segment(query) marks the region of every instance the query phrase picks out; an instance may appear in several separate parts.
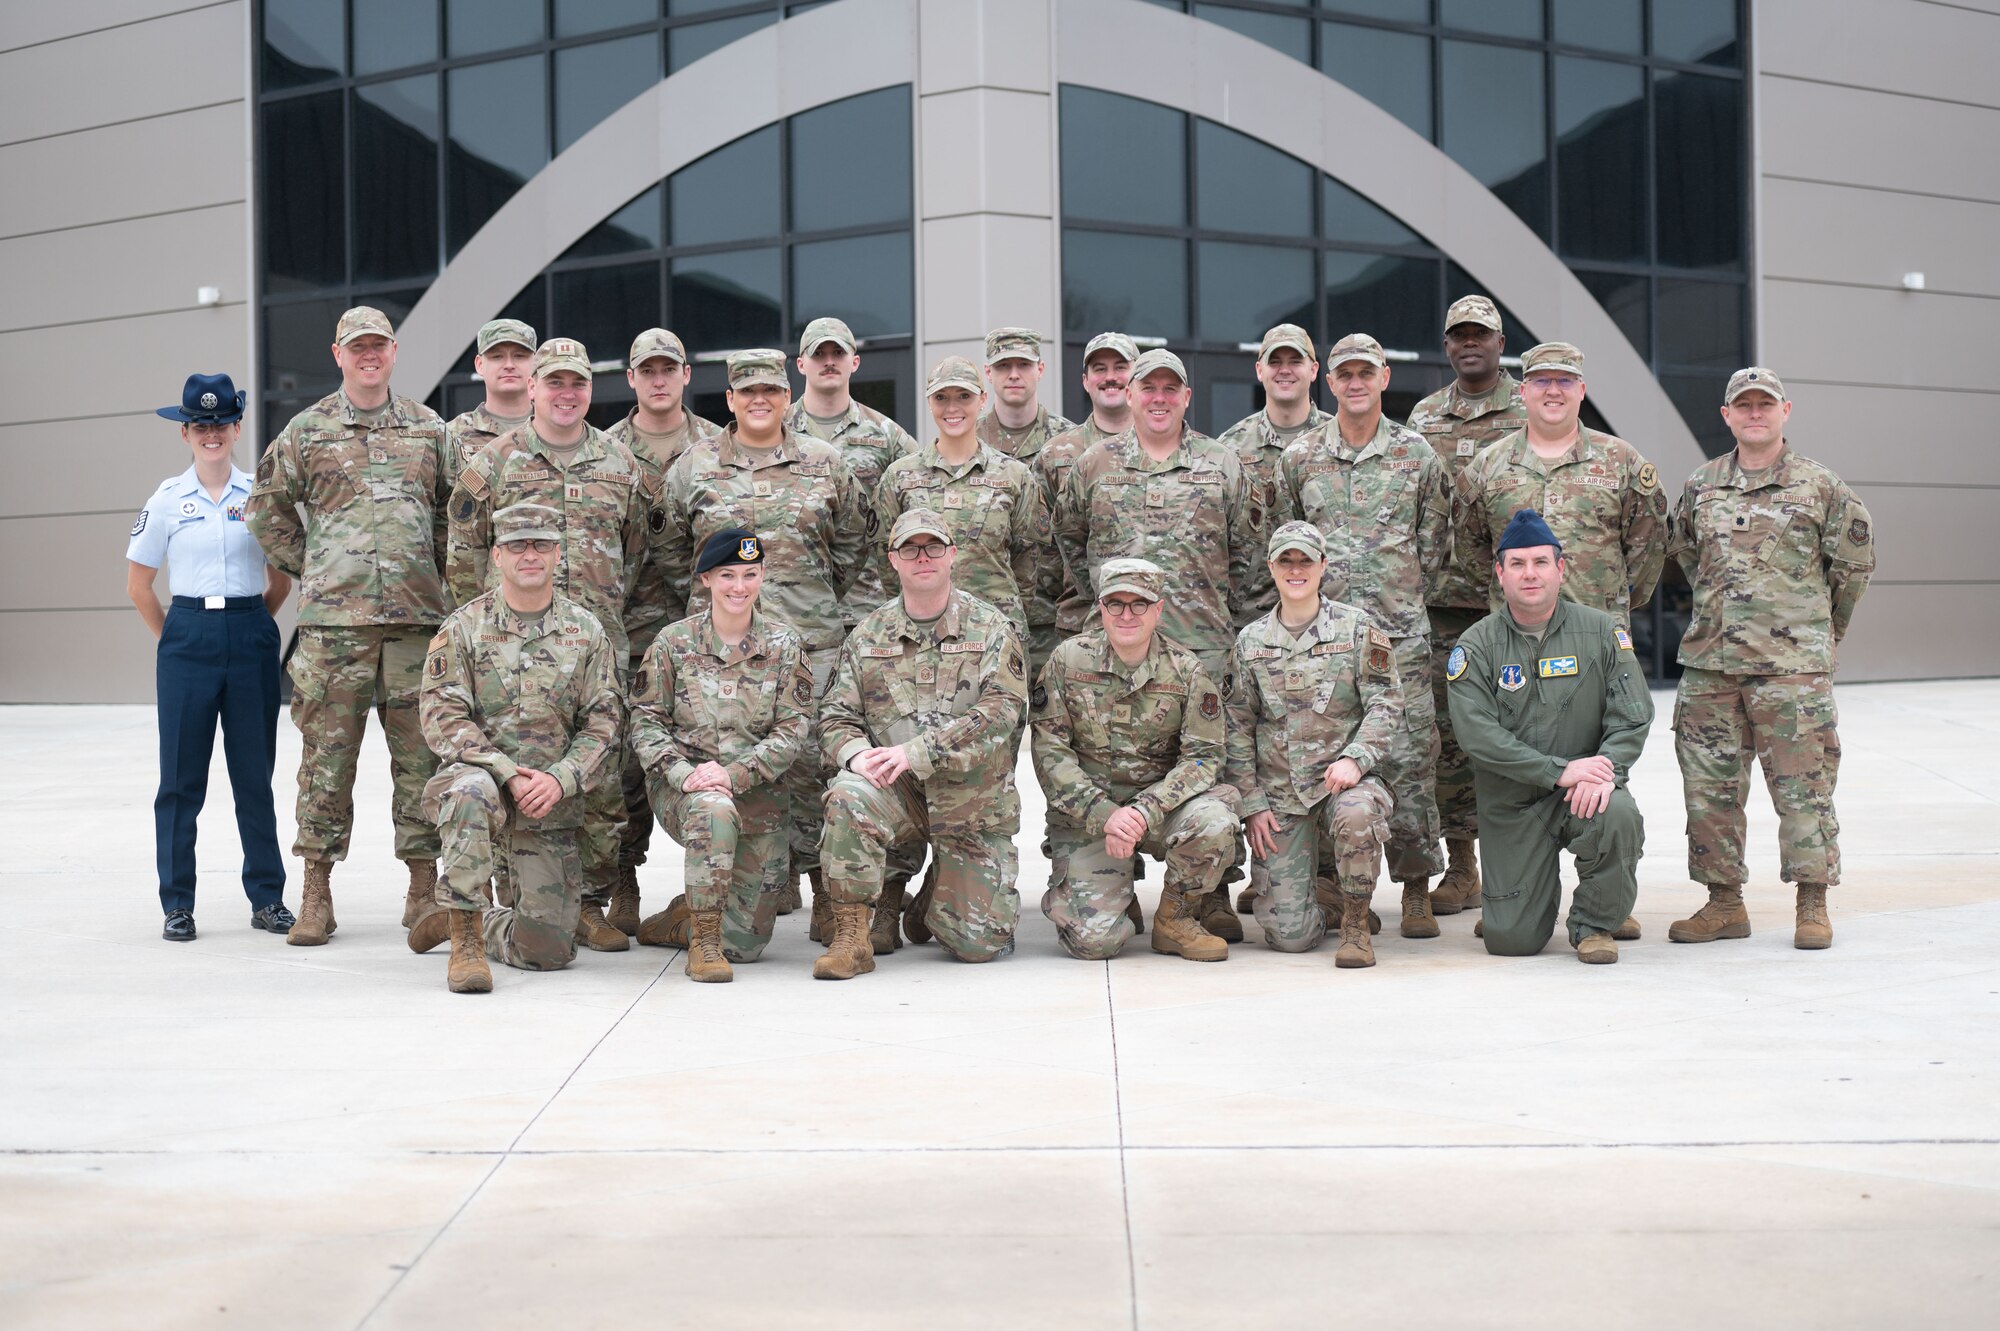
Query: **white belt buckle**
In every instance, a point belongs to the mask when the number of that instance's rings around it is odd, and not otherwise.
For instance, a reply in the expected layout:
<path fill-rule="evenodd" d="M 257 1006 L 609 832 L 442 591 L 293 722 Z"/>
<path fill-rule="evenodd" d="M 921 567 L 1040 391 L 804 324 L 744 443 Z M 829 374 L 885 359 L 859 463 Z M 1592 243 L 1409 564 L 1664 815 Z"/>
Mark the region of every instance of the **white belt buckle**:
<path fill-rule="evenodd" d="M 203 597 L 203 609 L 208 610 L 225 610 L 227 598 L 221 595 L 211 595 Z"/>

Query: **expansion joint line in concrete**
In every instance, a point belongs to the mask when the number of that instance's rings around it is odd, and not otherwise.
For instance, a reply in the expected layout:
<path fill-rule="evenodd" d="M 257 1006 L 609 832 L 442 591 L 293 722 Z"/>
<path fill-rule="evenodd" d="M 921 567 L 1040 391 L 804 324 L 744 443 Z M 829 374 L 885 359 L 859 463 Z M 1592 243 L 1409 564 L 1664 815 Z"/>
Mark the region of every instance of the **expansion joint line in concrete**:
<path fill-rule="evenodd" d="M 1122 1087 L 1120 1082 L 1115 1007 L 1112 989 L 1112 973 L 1109 960 L 1102 963 L 1104 969 L 1107 1015 L 1110 1042 L 1122 1214 L 1128 1270 L 1128 1295 L 1133 1331 L 1138 1331 L 1139 1321 L 1136 1288 L 1136 1257 L 1133 1240 L 1129 1188 L 1126 1164 L 1126 1142 L 1122 1111 Z"/>

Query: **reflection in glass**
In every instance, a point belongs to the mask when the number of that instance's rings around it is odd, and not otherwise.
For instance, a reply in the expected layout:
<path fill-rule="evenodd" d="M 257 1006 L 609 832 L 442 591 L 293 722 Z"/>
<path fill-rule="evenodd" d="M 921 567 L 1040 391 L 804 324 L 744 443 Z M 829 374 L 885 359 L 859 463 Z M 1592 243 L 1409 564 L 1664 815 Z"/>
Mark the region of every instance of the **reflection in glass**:
<path fill-rule="evenodd" d="M 454 57 L 508 49 L 541 40 L 543 36 L 543 0 L 447 0 L 447 54 Z"/>
<path fill-rule="evenodd" d="M 1062 205 L 1065 217 L 1169 226 L 1184 225 L 1187 220 L 1186 116 L 1161 105 L 1066 85 L 1060 91 Z M 1119 327 L 1114 323 L 1092 327 Z"/>
<path fill-rule="evenodd" d="M 1195 4 L 1194 16 L 1260 42 L 1304 63 L 1311 63 L 1311 28 L 1309 19 L 1241 9 L 1215 4 Z"/>
<path fill-rule="evenodd" d="M 548 118 L 542 57 L 532 56 L 453 69 L 447 75 L 450 139 L 447 163 L 447 208 L 449 251 L 452 256 L 548 159 Z"/>
<path fill-rule="evenodd" d="M 540 332 L 541 337 L 562 336 L 582 341 L 593 362 L 622 358 L 636 332 L 661 323 L 660 266 L 656 260 L 640 263 L 551 274 L 552 320 L 550 329 Z"/>
<path fill-rule="evenodd" d="M 263 43 L 262 80 L 265 90 L 297 87 L 332 78 L 345 72 L 345 37 L 342 6 L 319 0 L 267 0 L 263 7 Z"/>
<path fill-rule="evenodd" d="M 432 62 L 437 58 L 437 0 L 352 0 L 354 74 L 363 75 Z"/>
<path fill-rule="evenodd" d="M 780 204 L 779 127 L 773 124 L 718 149 L 676 172 L 669 181 L 672 244 L 681 246 L 728 242 L 780 234 Z"/>
<path fill-rule="evenodd" d="M 1744 86 L 1741 80 L 1655 71 L 1656 183 L 1658 262 L 1675 267 L 1740 269 L 1743 261 L 1744 227 Z"/>
<path fill-rule="evenodd" d="M 1062 263 L 1063 319 L 1065 330 L 1121 330 L 1135 336 L 1182 340 L 1188 336 L 1187 248 L 1184 241 L 1162 237 L 1120 235 L 1070 229 L 1064 232 Z"/>
<path fill-rule="evenodd" d="M 910 234 L 906 231 L 838 240 L 796 244 L 791 251 L 792 310 L 790 336 L 795 338 L 811 318 L 838 313 L 859 338 L 907 335 L 913 331 L 913 264 Z"/>
<path fill-rule="evenodd" d="M 1342 23 L 1323 24 L 1320 66 L 1322 71 L 1379 106 L 1427 139 L 1433 136 L 1431 40 L 1427 37 Z"/>
<path fill-rule="evenodd" d="M 337 285 L 345 280 L 344 180 L 341 94 L 327 92 L 270 103 L 263 108 L 262 207 L 258 210 L 263 236 L 266 290 L 279 291 Z"/>
<path fill-rule="evenodd" d="M 643 193 L 590 231 L 563 255 L 563 259 L 624 253 L 658 248 L 663 244 L 662 210 L 663 187 L 657 185 Z"/>
<path fill-rule="evenodd" d="M 1641 275 L 1595 272 L 1580 269 L 1575 275 L 1606 310 L 1642 358 L 1651 359 L 1649 280 Z"/>
<path fill-rule="evenodd" d="M 1322 234 L 1326 239 L 1354 243 L 1401 246 L 1423 244 L 1422 239 L 1387 212 L 1332 177 L 1322 176 Z"/>
<path fill-rule="evenodd" d="M 263 316 L 265 390 L 314 399 L 338 387 L 340 376 L 330 351 L 338 319 L 347 304 L 340 298 L 266 305 Z M 271 421 L 273 435 L 284 420 Z"/>
<path fill-rule="evenodd" d="M 651 33 L 616 40 L 560 49 L 555 54 L 555 151 L 560 153 L 618 109 L 660 80 L 658 37 Z"/>
<path fill-rule="evenodd" d="M 910 101 L 907 87 L 896 87 L 840 101 L 793 117 L 789 123 L 792 229 L 801 231 L 822 230 L 909 220 L 912 205 Z"/>
<path fill-rule="evenodd" d="M 1740 64 L 1737 34 L 1737 0 L 1656 0 L 1652 7 L 1652 32 L 1653 54 L 1661 59 L 1735 67 Z"/>
<path fill-rule="evenodd" d="M 608 30 L 658 18 L 660 14 L 660 0 L 555 0 L 555 32 L 558 37 Z"/>
<path fill-rule="evenodd" d="M 1324 9 L 1355 14 L 1379 19 L 1412 23 L 1429 23 L 1431 19 L 1431 0 L 1320 0 Z"/>
<path fill-rule="evenodd" d="M 1312 170 L 1302 162 L 1263 143 L 1210 121 L 1196 120 L 1199 225 L 1206 230 L 1309 236 L 1313 233 Z"/>
<path fill-rule="evenodd" d="M 1747 362 L 1744 347 L 1744 288 L 1740 283 L 1703 281 L 1662 277 L 1658 281 L 1659 362 L 1680 367 L 1706 367 L 1730 374 Z"/>
<path fill-rule="evenodd" d="M 670 324 L 693 353 L 784 345 L 781 315 L 782 283 L 780 252 L 772 248 L 679 258 L 672 261 L 670 277 Z"/>
<path fill-rule="evenodd" d="M 1558 228 L 1561 251 L 1568 257 L 1643 263 L 1647 256 L 1644 73 L 1639 66 L 1559 56 L 1556 60 L 1555 103 L 1559 181 Z"/>
<path fill-rule="evenodd" d="M 1236 343 L 1258 341 L 1268 328 L 1287 321 L 1309 328 L 1317 322 L 1312 290 L 1313 258 L 1310 250 L 1261 245 L 1207 241 L 1198 246 L 1199 339 L 1205 342 Z"/>
<path fill-rule="evenodd" d="M 1544 57 L 1540 52 L 1460 41 L 1443 42 L 1443 119 L 1441 147 L 1504 201 L 1538 234 L 1546 237 L 1549 229 L 1548 166 L 1546 159 L 1544 104 Z"/>
<path fill-rule="evenodd" d="M 1557 42 L 1634 55 L 1643 54 L 1641 0 L 1554 0 L 1554 38 Z"/>
<path fill-rule="evenodd" d="M 777 21 L 775 10 L 716 21 L 686 25 L 669 30 L 668 38 L 668 73 L 676 72 L 704 56 Z"/>
<path fill-rule="evenodd" d="M 434 276 L 439 269 L 437 170 L 440 134 L 438 76 L 430 74 L 356 88 L 351 112 L 354 141 L 354 269 L 357 282 Z"/>
<path fill-rule="evenodd" d="M 1447 304 L 1466 295 L 1483 295 L 1494 302 L 1501 316 L 1509 354 L 1517 356 L 1540 341 L 1518 316 L 1485 284 L 1480 282 L 1456 263 L 1447 260 L 1445 276 Z"/>
<path fill-rule="evenodd" d="M 1542 0 L 1440 0 L 1439 23 L 1444 26 L 1518 38 L 1539 39 L 1543 37 Z"/>
<path fill-rule="evenodd" d="M 1330 251 L 1324 255 L 1328 342 L 1355 332 L 1369 333 L 1389 350 L 1425 351 L 1439 344 L 1438 326 L 1444 308 L 1439 291 L 1439 266 L 1436 260 Z"/>

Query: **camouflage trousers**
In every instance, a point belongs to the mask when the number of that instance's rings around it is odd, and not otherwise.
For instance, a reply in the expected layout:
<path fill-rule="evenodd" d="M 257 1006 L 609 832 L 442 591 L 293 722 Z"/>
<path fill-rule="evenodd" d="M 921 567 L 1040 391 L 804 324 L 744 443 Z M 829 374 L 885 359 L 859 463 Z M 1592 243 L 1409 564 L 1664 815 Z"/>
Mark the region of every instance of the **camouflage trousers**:
<path fill-rule="evenodd" d="M 1444 873 L 1445 863 L 1439 842 L 1440 820 L 1435 784 L 1440 748 L 1437 705 L 1432 682 L 1432 656 L 1426 636 L 1396 638 L 1394 647 L 1404 706 L 1404 731 L 1396 753 L 1384 764 L 1395 806 L 1390 816 L 1387 865 L 1390 878 L 1398 882 L 1410 882 Z"/>
<path fill-rule="evenodd" d="M 822 850 L 827 888 L 834 903 L 874 902 L 880 897 L 890 850 L 907 845 L 928 843 L 936 859 L 936 887 L 924 921 L 948 952 L 962 961 L 987 961 L 1011 947 L 1019 914 L 1015 836 L 1019 822 L 993 827 L 949 828 L 932 825 L 922 786 L 908 775 L 882 790 L 853 772 L 837 772 L 827 792 Z"/>
<path fill-rule="evenodd" d="M 1566 924 L 1572 946 L 1589 933 L 1614 930 L 1630 915 L 1636 901 L 1636 865 L 1643 851 L 1644 825 L 1638 807 L 1627 789 L 1618 787 L 1605 810 L 1588 820 L 1571 813 L 1560 790 L 1527 802 L 1488 794 L 1481 807 L 1479 848 L 1483 886 L 1482 913 L 1485 946 L 1490 955 L 1523 956 L 1539 953 L 1552 935 L 1561 895 L 1559 852 L 1567 850 L 1574 854 L 1578 878 Z"/>
<path fill-rule="evenodd" d="M 790 805 L 788 885 L 821 865 L 821 845 L 823 838 L 823 811 L 831 770 L 822 761 L 819 729 L 816 718 L 808 734 L 805 750 L 780 778 L 780 787 Z M 814 715 L 829 686 L 838 656 L 838 647 L 808 649 L 807 658 L 814 677 Z"/>
<path fill-rule="evenodd" d="M 656 777 L 651 783 L 651 797 L 662 827 L 685 851 L 684 881 L 689 909 L 696 911 L 721 910 L 723 952 L 731 962 L 756 961 L 772 937 L 780 891 L 786 885 L 788 866 L 786 799 L 773 788 L 762 784 L 733 795 L 714 791 L 678 792 Z"/>
<path fill-rule="evenodd" d="M 453 762 L 442 767 L 423 789 L 423 811 L 437 826 L 442 846 L 435 900 L 449 909 L 484 909 L 483 885 L 496 880 L 496 907 L 486 911 L 482 928 L 488 956 L 524 970 L 554 970 L 574 959 L 582 874 L 576 829 L 518 826 L 509 799 L 486 768 Z"/>
<path fill-rule="evenodd" d="M 1268 884 L 1254 898 L 1253 913 L 1269 947 L 1281 952 L 1305 952 L 1324 937 L 1328 923 L 1316 899 L 1315 884 L 1323 864 L 1331 860 L 1342 896 L 1366 899 L 1373 894 L 1382 859 L 1382 850 L 1389 837 L 1392 797 L 1382 782 L 1371 774 L 1353 787 L 1324 799 L 1303 817 L 1278 814 L 1273 853 L 1262 862 Z"/>
<path fill-rule="evenodd" d="M 1683 777 L 1690 877 L 1704 885 L 1741 885 L 1747 881 L 1745 810 L 1752 757 L 1758 760 L 1778 821 L 1782 881 L 1833 886 L 1840 881 L 1838 826 L 1833 799 L 1840 756 L 1836 709 L 1830 674 L 1820 673 L 1779 676 L 1739 676 L 1688 668 L 1678 687 L 1674 720 L 1676 750 Z"/>
<path fill-rule="evenodd" d="M 1103 835 L 1089 836 L 1076 828 L 1052 825 L 1048 828 L 1053 879 L 1042 900 L 1042 912 L 1056 925 L 1058 942 L 1072 958 L 1101 961 L 1117 955 L 1136 932 L 1126 912 L 1133 898 L 1135 856 L 1113 858 L 1106 849 Z M 1216 887 L 1238 844 L 1236 815 L 1224 800 L 1200 794 L 1169 813 L 1156 830 L 1139 844 L 1136 852 L 1164 859 L 1166 887 L 1196 898 Z"/>
<path fill-rule="evenodd" d="M 1477 806 L 1471 764 L 1457 744 L 1449 713 L 1445 667 L 1446 659 L 1462 633 L 1487 614 L 1484 610 L 1454 607 L 1429 607 L 1433 707 L 1439 742 L 1434 781 L 1435 801 L 1439 817 L 1441 836 L 1446 840 L 1475 840 L 1478 832 Z"/>
<path fill-rule="evenodd" d="M 434 626 L 301 627 L 290 667 L 293 689 L 290 714 L 302 738 L 294 854 L 303 859 L 340 861 L 348 854 L 353 824 L 352 794 L 367 714 L 374 707 L 389 749 L 393 785 L 392 802 L 396 858 L 404 860 L 436 859 L 440 849 L 436 829 L 423 815 L 421 796 L 438 763 L 421 733 L 418 708 L 423 665 Z"/>

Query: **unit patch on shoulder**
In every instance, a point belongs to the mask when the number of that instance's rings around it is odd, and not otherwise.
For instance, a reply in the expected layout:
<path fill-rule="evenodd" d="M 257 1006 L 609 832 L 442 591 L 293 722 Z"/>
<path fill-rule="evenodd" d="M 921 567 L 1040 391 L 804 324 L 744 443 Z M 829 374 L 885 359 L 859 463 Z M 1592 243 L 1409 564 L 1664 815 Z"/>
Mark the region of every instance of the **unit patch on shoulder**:
<path fill-rule="evenodd" d="M 1552 678 L 1578 675 L 1578 659 L 1573 656 L 1543 658 L 1538 661 L 1538 675 L 1542 678 Z"/>
<path fill-rule="evenodd" d="M 1637 482 L 1639 489 L 1643 492 L 1649 492 L 1657 487 L 1657 472 L 1654 464 L 1647 462 L 1641 465 L 1637 475 Z"/>
<path fill-rule="evenodd" d="M 798 673 L 794 685 L 794 701 L 802 707 L 811 705 L 813 698 L 815 682 L 810 670 L 802 668 Z"/>
<path fill-rule="evenodd" d="M 1614 629 L 1614 635 L 1620 649 L 1626 651 L 1634 651 L 1633 644 L 1629 633 L 1622 629 Z"/>
<path fill-rule="evenodd" d="M 475 499 L 470 493 L 462 494 L 454 508 L 452 516 L 454 521 L 465 523 L 469 522 L 473 516 L 477 506 Z"/>
<path fill-rule="evenodd" d="M 1034 707 L 1039 710 L 1048 707 L 1049 697 L 1046 687 L 1039 684 L 1034 687 L 1031 696 L 1031 700 Z"/>
<path fill-rule="evenodd" d="M 653 506 L 648 513 L 648 528 L 655 535 L 665 532 L 667 524 L 667 516 L 663 507 Z"/>
<path fill-rule="evenodd" d="M 645 696 L 651 677 L 649 671 L 642 667 L 634 674 L 631 685 L 631 693 L 634 698 Z"/>
<path fill-rule="evenodd" d="M 1206 719 L 1214 721 L 1220 714 L 1220 699 L 1217 693 L 1211 691 L 1203 692 L 1200 704 L 1201 715 Z"/>
<path fill-rule="evenodd" d="M 1448 656 L 1446 664 L 1446 677 L 1448 681 L 1455 681 L 1465 674 L 1467 667 L 1467 655 L 1464 646 L 1454 646 Z"/>
<path fill-rule="evenodd" d="M 1858 518 L 1851 521 L 1848 530 L 1848 540 L 1855 545 L 1864 545 L 1868 543 L 1870 538 L 1870 527 L 1868 522 Z"/>
<path fill-rule="evenodd" d="M 130 536 L 137 537 L 143 532 L 147 525 L 149 518 L 149 510 L 142 507 L 130 531 Z"/>
<path fill-rule="evenodd" d="M 1519 691 L 1525 684 L 1525 676 L 1522 667 L 1517 664 L 1507 664 L 1502 666 L 1496 681 L 1500 688 L 1509 692 Z"/>
<path fill-rule="evenodd" d="M 446 669 L 446 658 L 442 653 L 432 654 L 429 663 L 429 674 L 434 679 L 440 679 L 444 676 Z"/>

